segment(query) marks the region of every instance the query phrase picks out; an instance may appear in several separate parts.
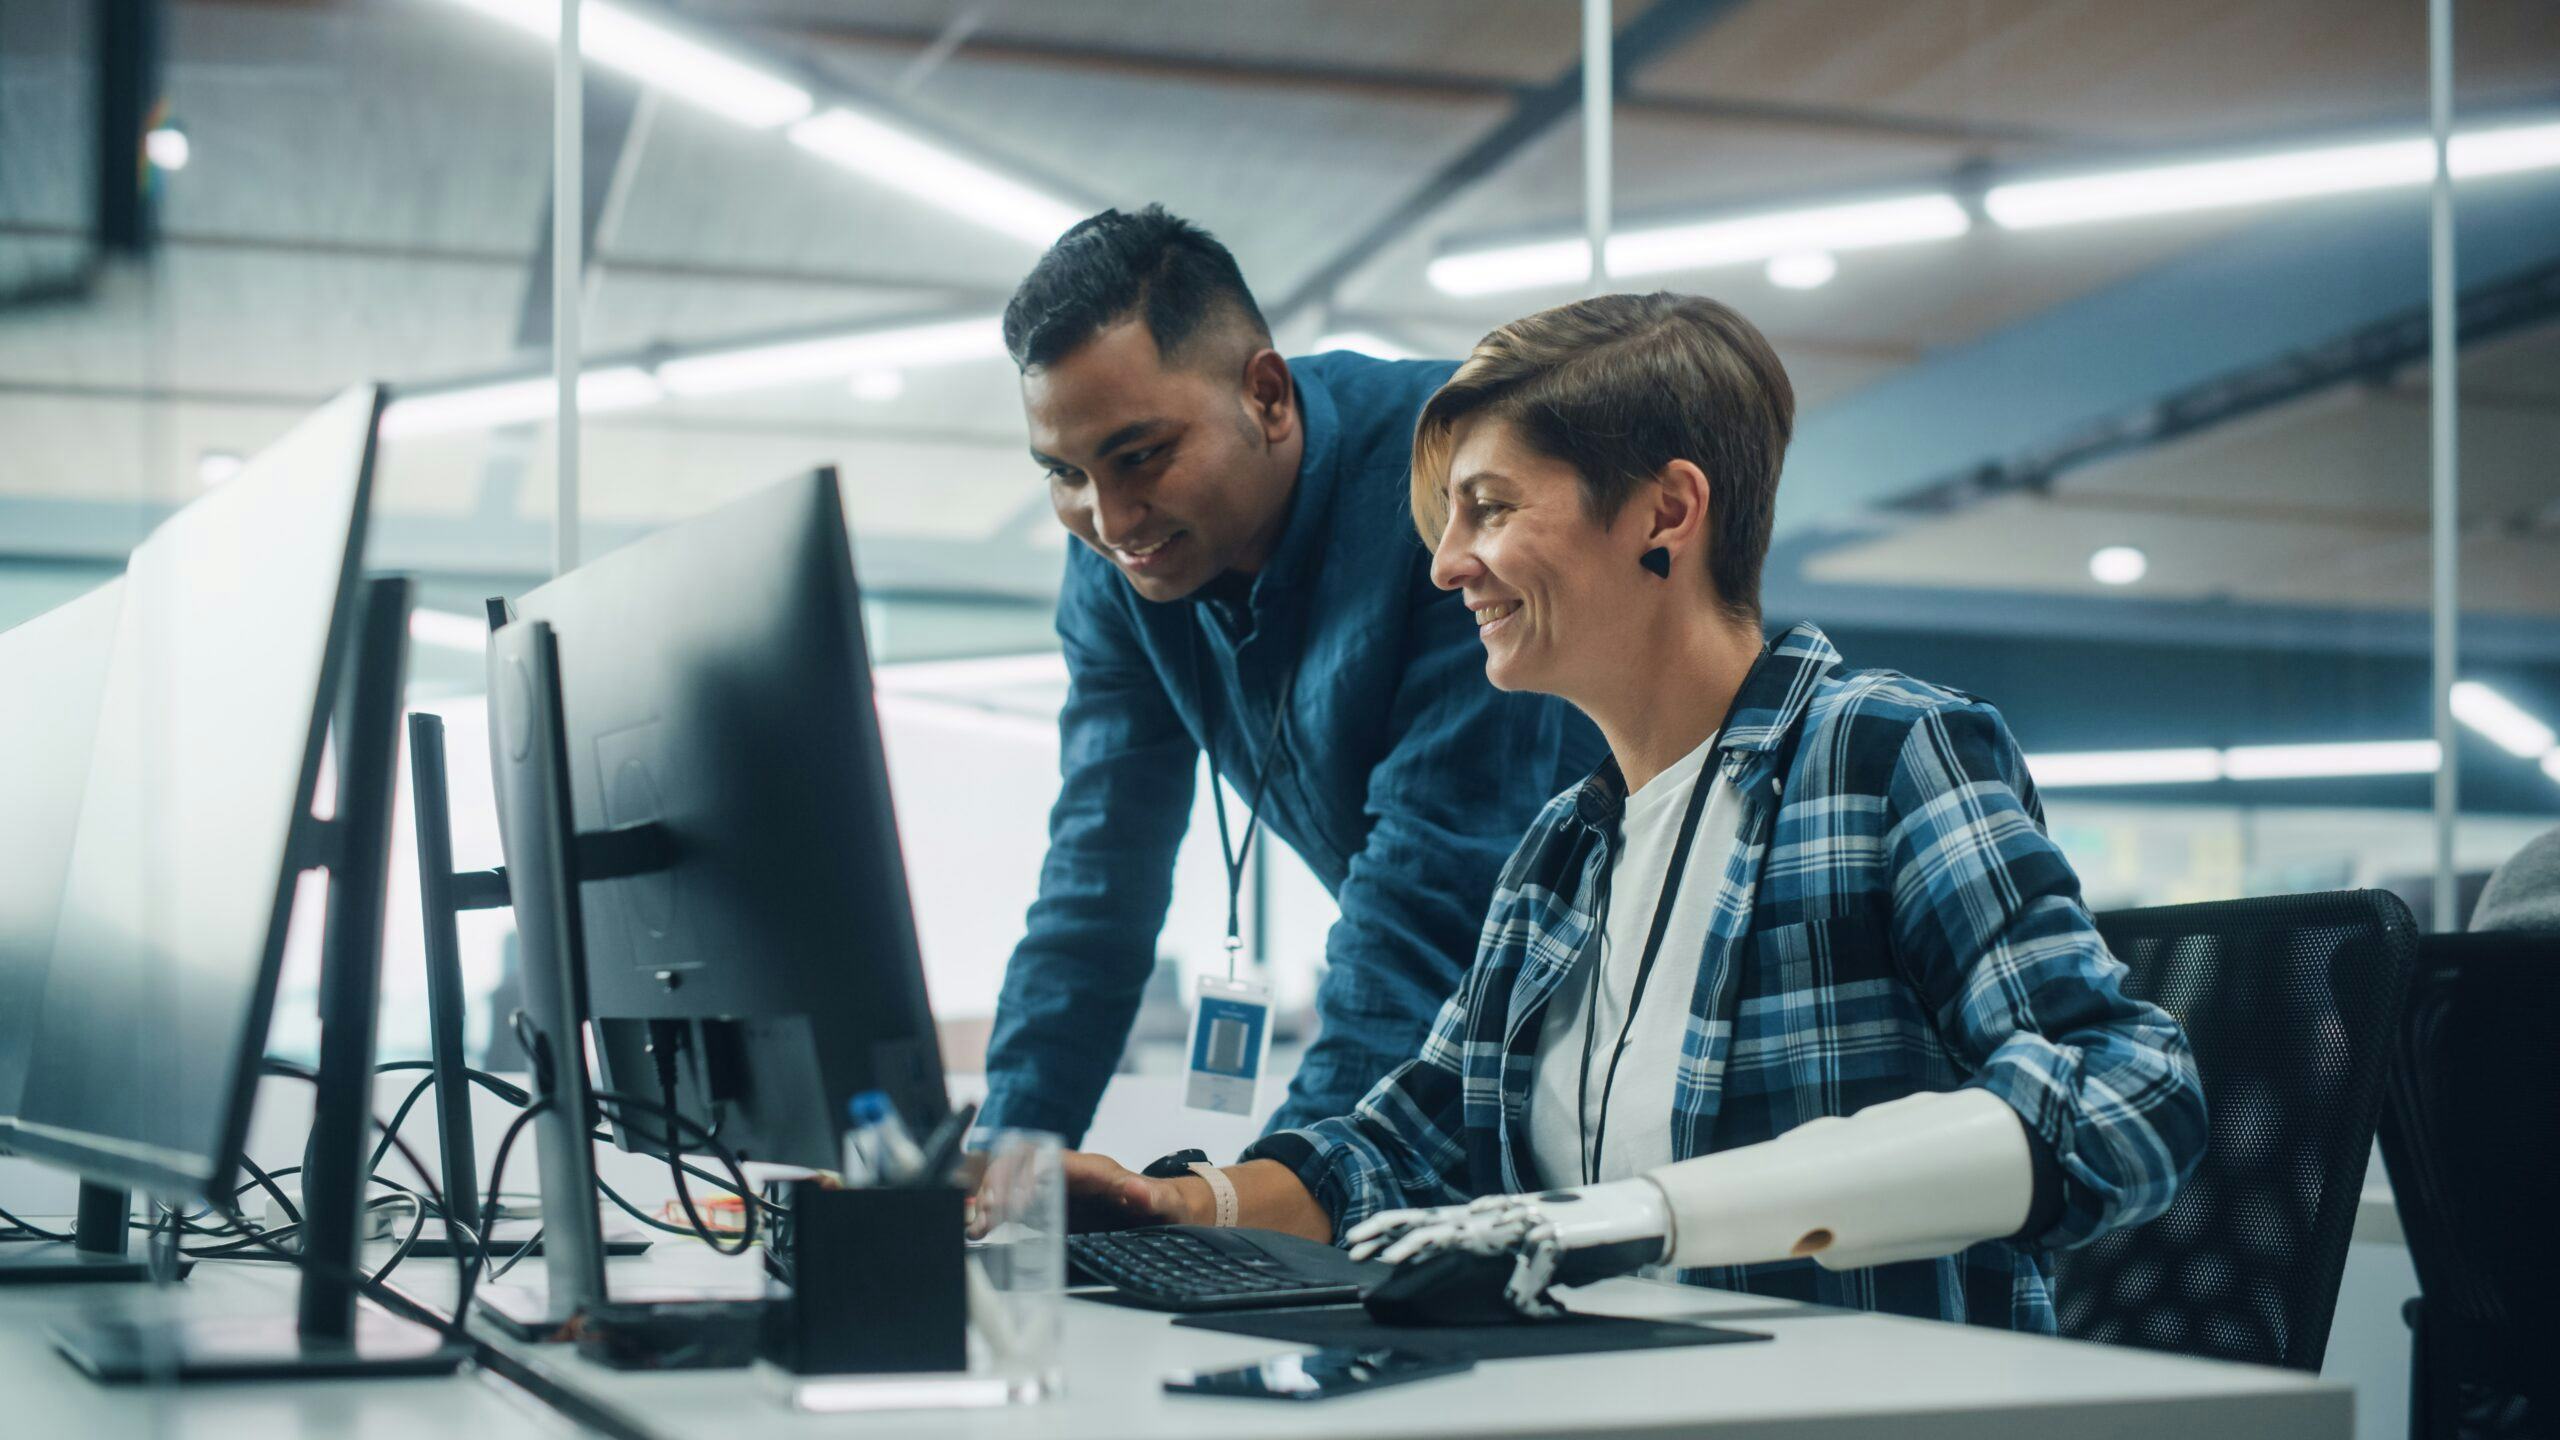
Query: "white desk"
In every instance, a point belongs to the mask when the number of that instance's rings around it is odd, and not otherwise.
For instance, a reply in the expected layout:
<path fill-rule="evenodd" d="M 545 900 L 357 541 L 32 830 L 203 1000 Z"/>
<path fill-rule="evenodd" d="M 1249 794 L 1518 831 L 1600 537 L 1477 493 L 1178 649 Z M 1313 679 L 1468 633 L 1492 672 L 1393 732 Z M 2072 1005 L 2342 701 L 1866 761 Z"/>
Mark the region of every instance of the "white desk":
<path fill-rule="evenodd" d="M 1169 1316 L 1070 1299 L 1064 1345 L 1065 1395 L 1045 1405 L 999 1411 L 820 1416 L 793 1413 L 766 1372 L 621 1373 L 588 1363 L 564 1347 L 504 1346 L 544 1378 L 612 1410 L 634 1433 L 675 1440 L 747 1430 L 781 1439 L 853 1432 L 1040 1440 L 1183 1440 L 1276 1437 L 1696 1436 L 1930 1440 L 2120 1436 L 2130 1440 L 2286 1440 L 2351 1435 L 2353 1394 L 2345 1387 L 2286 1372 L 1889 1317 L 1840 1312 L 1647 1282 L 1622 1281 L 1595 1288 L 1587 1308 L 1631 1315 L 1698 1317 L 1772 1333 L 1769 1343 L 1494 1362 L 1463 1375 L 1310 1406 L 1166 1396 L 1158 1383 L 1168 1371 L 1239 1364 L 1302 1346 L 1174 1327 Z M 754 1268 L 679 1240 L 608 1268 L 620 1283 L 753 1290 Z M 450 1273 L 439 1265 L 407 1275 L 413 1294 L 442 1297 Z"/>
<path fill-rule="evenodd" d="M 1207 1431 L 1244 1440 L 1576 1435 L 1975 1440 L 2122 1437 L 2127 1440 L 2343 1440 L 2352 1432 L 2352 1391 L 2292 1373 L 1810 1307 L 1634 1280 L 1594 1287 L 1582 1308 L 1628 1315 L 1693 1317 L 1772 1333 L 1770 1343 L 1492 1362 L 1468 1374 L 1310 1406 L 1165 1396 L 1158 1383 L 1166 1372 L 1240 1364 L 1301 1346 L 1174 1327 L 1168 1316 L 1070 1299 L 1063 1354 L 1067 1393 L 1046 1405 L 999 1411 L 820 1416 L 792 1412 L 765 1371 L 622 1373 L 586 1362 L 568 1348 L 491 1340 L 538 1385 L 579 1399 L 608 1432 L 677 1440 L 740 1432 L 786 1439 L 853 1432 L 1030 1440 L 1194 1440 Z M 448 1378 L 108 1388 L 92 1384 L 50 1351 L 44 1326 L 88 1307 L 181 1307 L 202 1313 L 290 1307 L 294 1275 L 283 1266 L 206 1262 L 182 1286 L 0 1289 L 0 1386 L 9 1434 L 220 1440 L 255 1434 L 400 1440 L 515 1440 L 571 1434 L 579 1428 L 520 1388 L 473 1369 Z M 754 1294 L 761 1286 L 755 1260 L 726 1260 L 691 1242 L 671 1240 L 646 1256 L 610 1264 L 616 1282 Z M 449 1266 L 411 1261 L 394 1283 L 430 1303 L 450 1298 Z"/>
<path fill-rule="evenodd" d="M 200 1263 L 186 1282 L 160 1290 L 138 1285 L 0 1287 L 0 1435 L 88 1440 L 268 1440 L 317 1440 L 341 1436 L 378 1440 L 556 1440 L 579 1429 L 521 1390 L 473 1369 L 449 1377 L 281 1382 L 227 1382 L 172 1386 L 104 1386 L 91 1382 L 53 1351 L 45 1333 L 50 1324 L 99 1309 L 127 1315 L 293 1313 L 296 1277 L 291 1268 L 271 1263 Z"/>

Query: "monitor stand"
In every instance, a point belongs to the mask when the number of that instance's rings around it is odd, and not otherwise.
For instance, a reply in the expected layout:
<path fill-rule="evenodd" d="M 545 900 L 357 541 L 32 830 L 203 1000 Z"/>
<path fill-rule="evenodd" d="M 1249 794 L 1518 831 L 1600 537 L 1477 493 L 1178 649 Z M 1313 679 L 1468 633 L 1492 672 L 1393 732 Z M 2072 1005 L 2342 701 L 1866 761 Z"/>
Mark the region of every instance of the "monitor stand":
<path fill-rule="evenodd" d="M 119 1282 L 144 1282 L 154 1278 L 150 1258 L 130 1253 L 130 1191 L 81 1182 L 72 1241 L 0 1242 L 0 1285 Z"/>
<path fill-rule="evenodd" d="M 352 644 L 332 723 L 339 769 L 333 821 L 309 820 L 302 855 L 330 872 L 320 985 L 321 1041 L 304 1199 L 303 1255 L 296 1315 L 159 1319 L 99 1318 L 57 1326 L 53 1346 L 84 1373 L 105 1382 L 392 1376 L 450 1373 L 467 1353 L 430 1328 L 359 1303 L 362 1207 L 394 776 L 411 582 L 395 578 L 361 582 Z"/>

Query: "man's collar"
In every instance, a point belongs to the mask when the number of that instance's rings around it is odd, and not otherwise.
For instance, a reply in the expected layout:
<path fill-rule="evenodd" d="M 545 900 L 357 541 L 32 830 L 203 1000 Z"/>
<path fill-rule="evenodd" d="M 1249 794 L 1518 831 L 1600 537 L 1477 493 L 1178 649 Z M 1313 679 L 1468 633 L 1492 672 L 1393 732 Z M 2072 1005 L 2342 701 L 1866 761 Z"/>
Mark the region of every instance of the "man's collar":
<path fill-rule="evenodd" d="M 1776 639 L 1749 672 L 1735 698 L 1728 721 L 1717 742 L 1718 755 L 1767 752 L 1775 749 L 1802 718 L 1821 679 L 1842 663 L 1842 658 L 1816 624 L 1801 621 Z M 1624 778 L 1613 756 L 1608 758 L 1575 790 L 1576 817 L 1597 829 L 1613 828 L 1621 816 L 1626 798 Z"/>
<path fill-rule="evenodd" d="M 1292 367 L 1302 434 L 1302 455 L 1288 505 L 1287 521 L 1270 559 L 1255 579 L 1252 595 L 1257 603 L 1267 603 L 1280 593 L 1303 586 L 1323 546 L 1336 479 L 1340 445 L 1340 426 L 1336 402 L 1318 377 Z"/>

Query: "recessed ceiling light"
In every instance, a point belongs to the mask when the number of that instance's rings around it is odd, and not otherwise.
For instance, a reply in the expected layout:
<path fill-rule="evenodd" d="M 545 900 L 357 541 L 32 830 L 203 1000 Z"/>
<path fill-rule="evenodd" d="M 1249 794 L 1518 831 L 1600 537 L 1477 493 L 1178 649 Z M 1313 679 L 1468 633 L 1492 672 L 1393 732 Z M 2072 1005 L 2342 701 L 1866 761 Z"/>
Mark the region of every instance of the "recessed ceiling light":
<path fill-rule="evenodd" d="M 1769 261 L 1766 270 L 1767 279 L 1779 288 L 1806 290 L 1820 287 L 1835 277 L 1838 267 L 1836 258 L 1828 251 L 1808 250 L 1776 256 Z"/>
<path fill-rule="evenodd" d="M 847 388 L 855 398 L 868 402 L 880 403 L 898 399 L 906 390 L 906 379 L 903 371 L 893 368 L 862 370 L 853 375 Z"/>
<path fill-rule="evenodd" d="M 2130 545 L 2109 545 L 2093 552 L 2089 560 L 2089 571 L 2093 579 L 2103 584 L 2114 586 L 2130 585 L 2142 579 L 2147 574 L 2147 556 L 2143 550 Z"/>
<path fill-rule="evenodd" d="M 245 462 L 238 453 L 218 450 L 209 450 L 200 454 L 197 473 L 200 483 L 209 488 L 231 479 L 241 471 Z"/>
<path fill-rule="evenodd" d="M 184 130 L 172 124 L 163 124 L 149 131 L 144 142 L 145 154 L 151 165 L 160 171 L 173 172 L 184 170 L 191 157 L 191 144 Z"/>

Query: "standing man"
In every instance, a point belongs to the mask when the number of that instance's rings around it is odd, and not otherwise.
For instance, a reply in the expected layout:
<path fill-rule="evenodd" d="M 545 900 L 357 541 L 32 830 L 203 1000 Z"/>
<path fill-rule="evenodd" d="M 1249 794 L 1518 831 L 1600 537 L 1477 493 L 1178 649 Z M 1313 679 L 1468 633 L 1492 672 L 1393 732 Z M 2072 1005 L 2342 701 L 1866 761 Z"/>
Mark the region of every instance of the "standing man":
<path fill-rule="evenodd" d="M 1106 210 L 1065 232 L 1021 284 L 1004 314 L 1004 339 L 1020 370 L 1030 445 L 1071 545 L 1056 618 L 1071 683 L 1061 722 L 1062 781 L 1037 900 L 1009 966 L 990 1044 L 984 1125 L 1046 1128 L 1078 1144 L 1124 1047 L 1169 904 L 1173 861 L 1193 808 L 1198 755 L 1253 809 L 1238 849 L 1263 825 L 1298 852 L 1340 904 L 1316 1005 L 1321 1028 L 1271 1125 L 1285 1129 L 1344 1112 L 1411 1053 L 1470 962 L 1498 870 L 1544 802 L 1598 763 L 1598 735 L 1559 701 L 1497 692 L 1485 681 L 1474 619 L 1455 594 L 1434 587 L 1408 511 L 1413 422 L 1454 365 L 1338 353 L 1285 361 L 1230 253 L 1206 232 L 1153 206 L 1134 214 Z"/>

